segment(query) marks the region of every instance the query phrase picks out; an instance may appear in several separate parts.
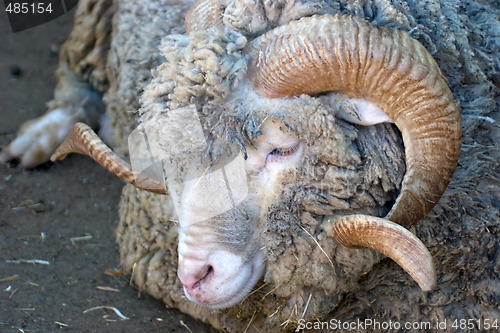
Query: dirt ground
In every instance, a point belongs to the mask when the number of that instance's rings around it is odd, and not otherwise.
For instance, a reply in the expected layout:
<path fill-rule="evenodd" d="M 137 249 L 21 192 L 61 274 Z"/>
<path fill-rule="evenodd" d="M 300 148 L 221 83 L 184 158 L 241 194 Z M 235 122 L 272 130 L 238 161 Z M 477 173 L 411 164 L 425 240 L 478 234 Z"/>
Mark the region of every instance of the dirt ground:
<path fill-rule="evenodd" d="M 117 221 L 117 207 L 123 183 L 88 158 L 73 155 L 62 162 L 52 165 L 48 164 L 34 170 L 26 170 L 10 165 L 0 165 L 0 332 L 53 332 L 57 331 L 92 332 L 211 332 L 210 328 L 174 310 L 168 309 L 160 302 L 141 294 L 129 284 L 129 277 L 110 275 L 108 270 L 119 271 L 119 255 L 113 234 Z M 55 81 L 54 72 L 57 63 L 59 47 L 71 30 L 72 12 L 46 24 L 13 34 L 10 29 L 5 13 L 0 13 L 0 148 L 13 139 L 21 123 L 45 112 L 45 101 L 51 99 Z M 101 306 L 114 307 L 129 319 L 124 321 L 112 309 Z"/>

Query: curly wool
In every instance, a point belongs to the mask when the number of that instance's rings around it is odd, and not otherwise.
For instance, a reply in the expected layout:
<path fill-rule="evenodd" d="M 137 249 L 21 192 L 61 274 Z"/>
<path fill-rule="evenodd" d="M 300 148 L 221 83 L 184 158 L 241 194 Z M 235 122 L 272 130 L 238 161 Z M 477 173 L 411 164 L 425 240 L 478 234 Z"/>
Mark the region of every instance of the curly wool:
<path fill-rule="evenodd" d="M 164 59 L 158 49 L 161 39 L 170 34 L 186 32 L 182 23 L 186 12 L 195 0 L 178 1 L 174 0 L 156 0 L 154 1 L 114 1 L 116 11 L 112 21 L 112 38 L 105 61 L 107 76 L 110 82 L 103 98 L 107 105 L 107 113 L 113 128 L 115 151 L 124 155 L 128 155 L 128 137 L 138 124 L 138 112 L 140 105 L 139 98 L 144 88 L 152 79 L 151 69 L 163 63 Z"/>
<path fill-rule="evenodd" d="M 152 118 L 158 112 L 164 112 L 169 109 L 176 109 L 193 104 L 205 103 L 211 100 L 224 98 L 238 85 L 246 71 L 246 62 L 242 51 L 248 41 L 244 36 L 236 32 L 229 30 L 225 32 L 215 29 L 207 31 L 192 32 L 189 36 L 181 35 L 171 35 L 164 38 L 159 47 L 161 54 L 165 57 L 165 61 L 153 71 L 153 80 L 145 89 L 141 99 L 143 107 L 140 111 L 143 120 Z"/>

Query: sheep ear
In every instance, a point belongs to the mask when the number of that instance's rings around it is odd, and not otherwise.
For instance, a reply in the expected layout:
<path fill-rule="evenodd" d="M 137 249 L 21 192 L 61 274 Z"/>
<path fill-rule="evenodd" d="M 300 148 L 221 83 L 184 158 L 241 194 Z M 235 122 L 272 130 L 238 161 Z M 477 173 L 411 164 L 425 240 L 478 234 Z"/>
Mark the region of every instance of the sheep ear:
<path fill-rule="evenodd" d="M 325 96 L 327 99 L 327 103 L 335 111 L 337 117 L 351 123 L 360 125 L 367 126 L 383 123 L 394 123 L 392 119 L 380 108 L 373 103 L 364 99 L 352 98 L 348 98 L 341 94 L 332 93 Z"/>
<path fill-rule="evenodd" d="M 391 258 L 407 272 L 425 293 L 431 291 L 435 288 L 437 279 L 432 257 L 425 245 L 413 234 L 402 226 L 384 219 L 365 215 L 350 215 L 339 218 L 332 223 L 332 230 L 333 235 L 339 243 L 349 248 L 356 248 L 363 247 L 370 248 L 383 254 Z"/>
<path fill-rule="evenodd" d="M 87 155 L 91 157 L 103 167 L 115 175 L 127 182 L 139 188 L 155 193 L 166 194 L 166 186 L 153 180 L 142 181 L 139 187 L 136 183 L 136 175 L 132 170 L 129 164 L 110 149 L 89 126 L 83 123 L 76 123 L 67 137 L 51 157 L 51 161 L 63 160 L 69 153 L 77 153 Z"/>
<path fill-rule="evenodd" d="M 345 120 L 353 122 L 357 124 L 366 126 L 373 125 L 381 123 L 393 123 L 392 119 L 381 109 L 374 104 L 362 99 L 352 99 L 347 102 L 349 107 L 340 110 L 339 115 Z"/>

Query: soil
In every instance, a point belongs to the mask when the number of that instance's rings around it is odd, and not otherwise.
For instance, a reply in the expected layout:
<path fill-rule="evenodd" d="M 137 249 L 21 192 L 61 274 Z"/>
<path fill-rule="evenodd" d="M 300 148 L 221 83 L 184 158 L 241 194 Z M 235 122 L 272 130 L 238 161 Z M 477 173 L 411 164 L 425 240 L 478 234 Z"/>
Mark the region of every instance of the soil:
<path fill-rule="evenodd" d="M 0 332 L 53 332 L 57 331 L 92 332 L 211 332 L 211 328 L 175 310 L 168 309 L 160 302 L 139 292 L 130 285 L 128 276 L 119 275 L 119 252 L 114 240 L 114 230 L 117 224 L 117 207 L 123 183 L 86 157 L 74 155 L 56 164 L 46 164 L 30 171 L 12 165 L 0 165 Z M 10 143 L 23 122 L 45 113 L 45 102 L 51 98 L 56 83 L 54 73 L 58 60 L 59 47 L 71 30 L 73 11 L 51 22 L 15 34 L 11 32 L 5 12 L 0 14 L 0 147 Z M 115 308 L 129 319 L 122 319 L 111 307 Z"/>

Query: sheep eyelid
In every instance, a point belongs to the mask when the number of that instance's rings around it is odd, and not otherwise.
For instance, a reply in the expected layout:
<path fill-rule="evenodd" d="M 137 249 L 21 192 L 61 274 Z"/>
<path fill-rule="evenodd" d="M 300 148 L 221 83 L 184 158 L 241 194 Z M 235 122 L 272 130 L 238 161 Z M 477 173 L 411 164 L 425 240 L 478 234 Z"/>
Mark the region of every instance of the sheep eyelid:
<path fill-rule="evenodd" d="M 266 159 L 278 159 L 285 158 L 289 157 L 293 155 L 298 151 L 300 146 L 300 142 L 297 143 L 297 144 L 292 147 L 283 147 L 281 148 L 277 147 L 270 151 L 268 154 Z"/>
<path fill-rule="evenodd" d="M 291 147 L 293 148 L 276 148 L 272 150 L 269 154 L 270 155 L 279 156 L 283 156 L 283 155 L 287 156 L 295 152 L 296 151 L 296 147 Z"/>

